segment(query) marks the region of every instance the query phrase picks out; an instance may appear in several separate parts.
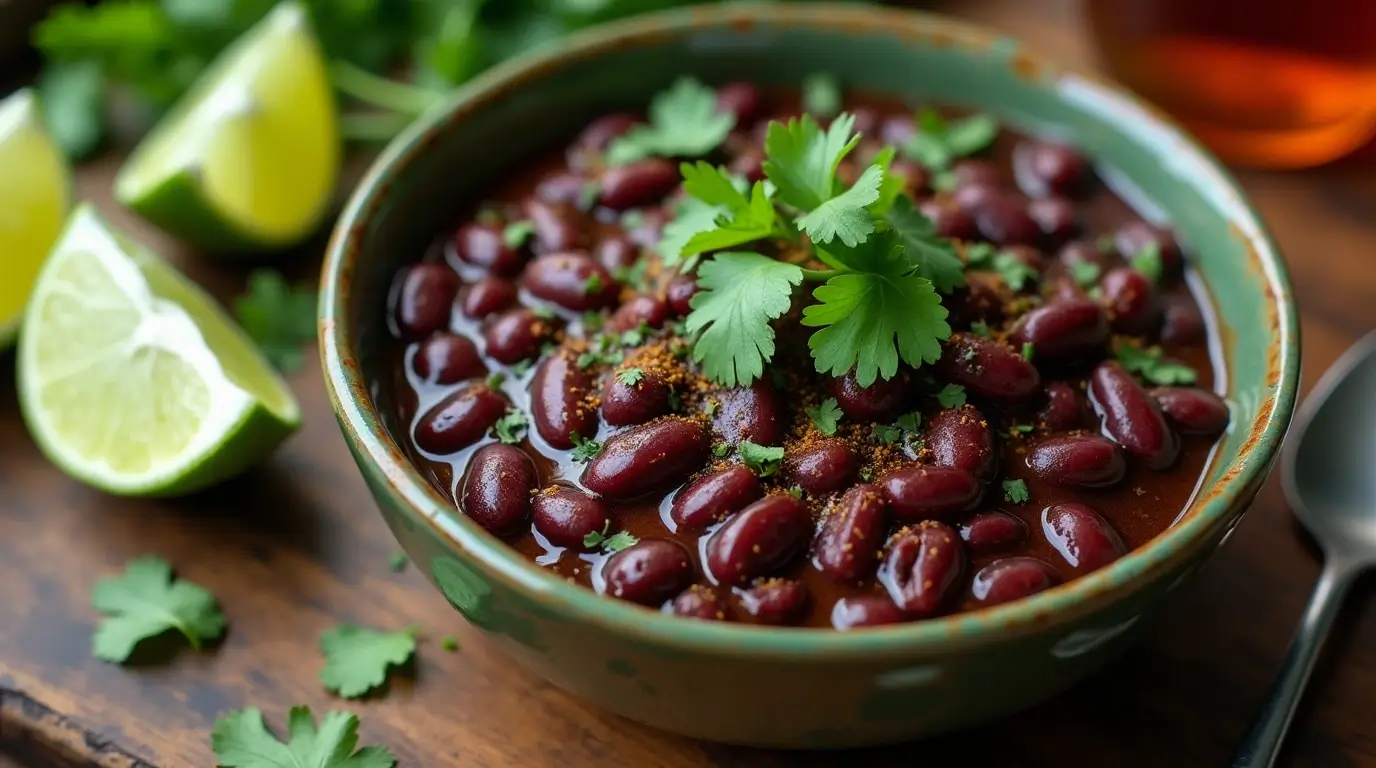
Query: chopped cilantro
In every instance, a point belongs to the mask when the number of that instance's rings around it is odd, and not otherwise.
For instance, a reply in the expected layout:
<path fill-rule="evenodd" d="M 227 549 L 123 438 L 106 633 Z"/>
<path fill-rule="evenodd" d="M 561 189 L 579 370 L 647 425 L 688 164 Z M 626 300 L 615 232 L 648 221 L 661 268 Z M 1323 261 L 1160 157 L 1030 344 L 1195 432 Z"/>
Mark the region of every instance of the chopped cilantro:
<path fill-rule="evenodd" d="M 570 436 L 574 444 L 571 457 L 574 462 L 581 463 L 589 462 L 601 452 L 603 446 L 600 442 L 590 439 L 582 438 L 577 432 L 573 432 Z"/>
<path fill-rule="evenodd" d="M 174 630 L 184 636 L 193 649 L 200 649 L 204 640 L 212 640 L 222 636 L 226 623 L 213 595 L 202 587 L 189 581 L 173 578 L 171 566 L 163 559 L 152 555 L 130 560 L 121 576 L 103 578 L 97 582 L 92 595 L 92 606 L 104 616 L 92 638 L 92 654 L 100 660 L 118 663 L 126 662 L 140 642 Z"/>
<path fill-rule="evenodd" d="M 784 456 L 784 448 L 780 446 L 769 447 L 756 444 L 748 440 L 742 440 L 736 448 L 744 464 L 761 477 L 768 477 L 774 475 L 779 469 Z"/>
<path fill-rule="evenodd" d="M 320 673 L 320 678 L 326 689 L 347 698 L 356 698 L 383 684 L 386 679 L 389 667 L 401 665 L 407 662 L 415 651 L 415 635 L 410 631 L 382 632 L 345 623 L 321 635 L 320 646 L 327 663 Z"/>
<path fill-rule="evenodd" d="M 872 468 L 868 466 L 865 466 L 860 469 L 859 476 L 862 481 L 869 482 L 873 480 L 873 472 Z"/>
<path fill-rule="evenodd" d="M 529 220 L 518 220 L 509 223 L 503 228 L 502 239 L 505 246 L 510 249 L 520 249 L 535 231 L 534 223 Z"/>
<path fill-rule="evenodd" d="M 596 205 L 601 195 L 601 186 L 599 181 L 594 179 L 584 182 L 580 188 L 575 204 L 578 209 L 585 212 L 593 209 Z"/>
<path fill-rule="evenodd" d="M 602 328 L 605 322 L 605 318 L 602 313 L 594 311 L 588 311 L 583 313 L 580 319 L 584 332 L 589 334 L 599 332 Z"/>
<path fill-rule="evenodd" d="M 730 454 L 732 450 L 732 446 L 724 442 L 722 443 L 717 443 L 712 446 L 712 453 L 714 457 L 719 459 L 724 458 Z"/>
<path fill-rule="evenodd" d="M 647 323 L 642 321 L 636 328 L 622 332 L 616 340 L 622 347 L 635 347 L 644 343 L 645 338 L 653 332 Z"/>
<path fill-rule="evenodd" d="M 1010 434 L 1023 434 L 1023 435 L 1031 433 L 1034 429 L 1033 425 L 1027 424 L 1016 424 L 1009 427 Z"/>
<path fill-rule="evenodd" d="M 883 424 L 875 424 L 871 431 L 871 438 L 879 444 L 888 445 L 895 443 L 901 438 L 902 430 L 896 426 Z"/>
<path fill-rule="evenodd" d="M 1139 375 L 1151 383 L 1162 386 L 1191 385 L 1198 381 L 1198 373 L 1187 365 L 1165 359 L 1161 348 L 1157 346 L 1144 349 L 1127 344 L 1119 344 L 1115 350 L 1115 356 L 1124 369 Z"/>
<path fill-rule="evenodd" d="M 518 409 L 512 409 L 494 423 L 494 431 L 501 444 L 518 444 L 525 438 L 528 427 L 528 421 L 526 415 Z"/>
<path fill-rule="evenodd" d="M 805 407 L 805 412 L 819 432 L 828 436 L 834 435 L 838 428 L 838 424 L 843 415 L 835 398 L 826 398 L 816 407 Z"/>
<path fill-rule="evenodd" d="M 785 491 L 796 499 L 802 500 L 804 496 L 804 492 L 800 485 L 792 485 Z"/>
<path fill-rule="evenodd" d="M 706 402 L 704 410 L 709 417 L 715 415 L 719 407 L 718 401 L 713 399 Z"/>
<path fill-rule="evenodd" d="M 840 112 L 842 103 L 842 94 L 840 85 L 836 78 L 828 73 L 815 73 L 805 78 L 802 85 L 802 102 L 804 110 L 808 113 L 820 118 L 832 117 Z"/>
<path fill-rule="evenodd" d="M 718 110 L 716 92 L 711 88 L 689 77 L 682 77 L 670 89 L 654 96 L 649 107 L 649 124 L 636 126 L 613 142 L 608 149 L 607 158 L 612 165 L 619 165 L 654 155 L 666 157 L 698 157 L 706 154 L 720 145 L 735 125 L 735 115 Z"/>
<path fill-rule="evenodd" d="M 645 216 L 643 211 L 636 209 L 623 212 L 620 217 L 618 224 L 624 230 L 629 231 L 641 228 L 645 223 Z"/>
<path fill-rule="evenodd" d="M 1096 238 L 1095 243 L 1095 247 L 1100 253 L 1107 254 L 1115 253 L 1116 249 L 1115 237 L 1111 234 L 1104 234 Z"/>
<path fill-rule="evenodd" d="M 595 294 L 601 291 L 604 286 L 601 278 L 599 274 L 594 272 L 588 275 L 581 288 L 583 294 L 588 295 Z"/>
<path fill-rule="evenodd" d="M 310 709 L 304 705 L 291 708 L 288 718 L 289 741 L 281 742 L 266 728 L 261 711 L 255 707 L 232 711 L 216 720 L 211 736 L 211 745 L 216 758 L 216 765 L 228 768 L 395 768 L 396 757 L 384 747 L 372 746 L 357 749 L 359 720 L 356 715 L 342 711 L 332 711 L 317 725 Z"/>
<path fill-rule="evenodd" d="M 987 148 L 998 134 L 998 122 L 991 116 L 984 113 L 975 114 L 949 123 L 934 110 L 927 108 L 918 113 L 913 136 L 902 149 L 912 159 L 929 169 L 938 171 L 948 169 L 955 159 L 975 154 Z"/>
<path fill-rule="evenodd" d="M 1154 242 L 1150 242 L 1130 258 L 1130 268 L 1143 275 L 1153 284 L 1159 283 L 1163 274 L 1163 264 L 1159 245 Z"/>
<path fill-rule="evenodd" d="M 1028 361 L 1032 361 L 1035 353 L 1035 348 L 1033 343 L 1029 341 L 1022 343 L 1020 353 L 1023 358 Z"/>
<path fill-rule="evenodd" d="M 530 359 L 524 359 L 511 366 L 511 373 L 518 378 L 522 378 L 531 370 L 534 365 L 534 361 Z"/>
<path fill-rule="evenodd" d="M 902 415 L 897 419 L 896 424 L 898 427 L 906 432 L 915 433 L 919 430 L 923 418 L 919 412 L 914 411 Z"/>
<path fill-rule="evenodd" d="M 1089 287 L 1097 283 L 1102 273 L 1102 268 L 1096 263 L 1088 261 L 1076 260 L 1069 265 L 1069 274 L 1077 285 L 1083 288 Z"/>
<path fill-rule="evenodd" d="M 971 323 L 970 331 L 977 336 L 984 338 L 991 338 L 991 332 L 987 323 L 983 321 L 975 321 Z"/>
<path fill-rule="evenodd" d="M 609 536 L 607 534 L 610 528 L 610 522 L 608 520 L 601 531 L 594 531 L 586 534 L 583 540 L 584 547 L 590 549 L 599 548 L 606 553 L 615 553 L 633 546 L 639 542 L 638 538 L 626 531 L 621 531 Z"/>
<path fill-rule="evenodd" d="M 491 373 L 486 380 L 486 385 L 491 389 L 496 390 L 500 390 L 502 386 L 505 382 L 507 377 L 505 373 L 499 371 Z"/>
<path fill-rule="evenodd" d="M 693 297 L 686 327 L 689 333 L 701 333 L 694 345 L 693 358 L 703 365 L 703 372 L 713 381 L 724 386 L 748 385 L 763 373 L 764 365 L 775 354 L 774 332 L 769 323 L 790 309 L 792 289 L 803 280 L 802 268 L 754 253 L 724 252 L 701 264 L 698 275 L 699 293 Z"/>
<path fill-rule="evenodd" d="M 390 557 L 389 564 L 389 569 L 394 572 L 401 572 L 405 570 L 409 562 L 405 553 L 397 552 Z"/>
<path fill-rule="evenodd" d="M 950 193 L 955 191 L 959 183 L 958 178 L 954 172 L 948 169 L 944 169 L 933 172 L 930 183 L 934 191 L 945 193 Z"/>
<path fill-rule="evenodd" d="M 944 408 L 957 408 L 966 405 L 966 393 L 964 387 L 954 384 L 946 384 L 937 394 L 937 399 L 939 404 Z"/>
<path fill-rule="evenodd" d="M 677 412 L 681 411 L 683 405 L 681 396 L 676 388 L 669 388 L 667 395 L 667 403 L 671 412 Z"/>
<path fill-rule="evenodd" d="M 998 251 L 992 244 L 981 242 L 967 244 L 964 249 L 964 255 L 967 265 L 973 268 L 983 269 L 992 266 L 993 260 Z"/>
<path fill-rule="evenodd" d="M 540 305 L 530 307 L 531 314 L 537 318 L 549 320 L 555 317 L 553 310 L 546 306 Z"/>
<path fill-rule="evenodd" d="M 1035 281 L 1038 276 L 1038 270 L 1027 264 L 1013 253 L 1004 251 L 997 254 L 993 260 L 993 268 L 1003 279 L 1006 285 L 1013 291 L 1022 291 L 1029 281 Z"/>
<path fill-rule="evenodd" d="M 459 641 L 454 635 L 445 635 L 441 640 L 441 648 L 447 652 L 454 652 L 458 650 L 459 646 Z"/>
<path fill-rule="evenodd" d="M 1029 492 L 1025 482 L 1021 479 L 1009 480 L 1005 479 L 1002 484 L 1004 492 L 1004 497 L 1006 501 L 1016 504 L 1023 504 L 1029 500 Z"/>
<path fill-rule="evenodd" d="M 884 218 L 888 226 L 897 233 L 907 259 L 914 269 L 914 274 L 929 279 L 940 293 L 948 293 L 965 284 L 964 265 L 949 240 L 937 236 L 934 223 L 918 210 L 910 197 L 903 195 L 897 198 Z"/>
<path fill-rule="evenodd" d="M 643 369 L 638 367 L 633 367 L 617 372 L 616 377 L 617 381 L 628 386 L 635 386 L 642 380 L 645 374 Z"/>

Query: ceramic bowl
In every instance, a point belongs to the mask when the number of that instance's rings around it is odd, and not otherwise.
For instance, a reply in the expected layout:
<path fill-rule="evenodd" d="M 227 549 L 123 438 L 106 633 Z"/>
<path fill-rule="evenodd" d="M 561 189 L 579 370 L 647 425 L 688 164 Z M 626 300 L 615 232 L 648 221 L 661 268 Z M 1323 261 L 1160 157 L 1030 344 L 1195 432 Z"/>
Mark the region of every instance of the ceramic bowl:
<path fill-rule="evenodd" d="M 1002 717 L 1061 691 L 1122 650 L 1152 615 L 1228 537 L 1270 470 L 1295 404 L 1300 339 L 1290 285 L 1273 243 L 1234 181 L 1208 154 L 1167 120 L 1111 85 L 1059 67 L 1000 34 L 934 16 L 858 5 L 799 4 L 707 6 L 643 17 L 578 34 L 556 49 L 496 68 L 468 84 L 388 146 L 349 202 L 332 239 L 323 276 L 321 338 L 326 379 L 343 432 L 369 487 L 401 545 L 460 613 L 528 667 L 575 695 L 632 719 L 693 737 L 752 745 L 829 748 L 902 740 Z M 1217 310 L 1219 348 L 1234 425 L 1220 443 L 1194 501 L 1174 526 L 1107 568 L 1024 601 L 953 617 L 853 632 L 767 628 L 677 619 L 592 593 L 538 567 L 461 515 L 408 461 L 397 444 L 384 365 L 386 292 L 395 269 L 421 254 L 430 240 L 496 173 L 567 137 L 593 117 L 619 107 L 638 106 L 685 72 L 710 83 L 742 78 L 789 86 L 816 71 L 832 72 L 851 88 L 981 108 L 1024 130 L 1066 137 L 1084 149 L 1117 187 L 1175 225 Z"/>

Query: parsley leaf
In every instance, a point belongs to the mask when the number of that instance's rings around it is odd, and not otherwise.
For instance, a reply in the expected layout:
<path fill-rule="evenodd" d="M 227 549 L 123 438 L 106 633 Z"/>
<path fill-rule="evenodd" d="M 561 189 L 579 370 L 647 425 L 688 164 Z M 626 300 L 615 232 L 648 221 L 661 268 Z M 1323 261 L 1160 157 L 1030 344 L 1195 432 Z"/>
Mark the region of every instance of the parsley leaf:
<path fill-rule="evenodd" d="M 867 208 L 879 199 L 881 184 L 884 178 L 884 171 L 878 165 L 871 165 L 861 175 L 852 187 L 838 195 L 822 202 L 808 213 L 798 219 L 798 225 L 814 243 L 825 244 L 837 239 L 848 246 L 856 246 L 875 230 L 874 221 Z"/>
<path fill-rule="evenodd" d="M 946 384 L 937 394 L 937 399 L 939 404 L 944 408 L 958 408 L 964 406 L 967 401 L 964 387 L 954 384 Z"/>
<path fill-rule="evenodd" d="M 837 431 L 839 422 L 843 415 L 836 398 L 826 398 L 816 407 L 805 408 L 805 412 L 819 432 L 828 436 L 834 435 Z"/>
<path fill-rule="evenodd" d="M 888 445 L 897 442 L 900 438 L 902 433 L 901 429 L 893 425 L 879 424 L 875 424 L 871 431 L 871 436 L 874 441 L 881 444 Z"/>
<path fill-rule="evenodd" d="M 1076 260 L 1069 265 L 1069 274 L 1077 285 L 1084 288 L 1094 285 L 1100 278 L 1102 271 L 1101 266 L 1091 261 Z"/>
<path fill-rule="evenodd" d="M 836 172 L 842 159 L 858 144 L 860 137 L 852 132 L 855 117 L 843 113 L 835 119 L 825 132 L 809 114 L 787 123 L 773 122 L 769 124 L 765 145 L 766 157 L 763 167 L 768 179 L 776 185 L 778 198 L 784 203 L 802 211 L 812 211 L 834 196 L 836 189 Z"/>
<path fill-rule="evenodd" d="M 737 447 L 737 451 L 745 465 L 760 477 L 768 477 L 778 473 L 785 452 L 782 446 L 769 447 L 759 445 L 748 440 L 742 440 Z"/>
<path fill-rule="evenodd" d="M 1027 264 L 1013 253 L 1005 251 L 997 254 L 993 260 L 993 267 L 1003 279 L 1006 285 L 1013 291 L 1022 291 L 1029 281 L 1035 281 L 1038 276 L 1038 270 Z"/>
<path fill-rule="evenodd" d="M 689 77 L 682 77 L 668 90 L 657 94 L 651 101 L 649 109 L 650 124 L 636 126 L 613 142 L 608 149 L 607 157 L 609 164 L 620 165 L 653 155 L 668 157 L 695 157 L 707 154 L 723 141 L 735 124 L 734 114 L 717 110 L 717 96 L 713 89 Z"/>
<path fill-rule="evenodd" d="M 1163 266 L 1159 244 L 1152 242 L 1146 245 L 1137 253 L 1130 258 L 1130 268 L 1143 275 L 1153 284 L 1159 283 L 1163 273 Z"/>
<path fill-rule="evenodd" d="M 703 365 L 704 373 L 713 381 L 724 386 L 748 385 L 762 374 L 764 363 L 771 359 L 775 351 L 774 334 L 769 322 L 783 315 L 789 308 L 792 291 L 803 279 L 802 268 L 754 253 L 724 252 L 701 264 L 697 281 L 701 290 L 691 299 L 692 310 L 687 318 L 686 329 L 691 334 L 701 334 L 693 346 L 693 359 Z"/>
<path fill-rule="evenodd" d="M 1165 359 L 1161 348 L 1157 346 L 1143 349 L 1127 344 L 1119 344 L 1115 350 L 1115 356 L 1121 365 L 1130 372 L 1138 374 L 1151 383 L 1162 386 L 1192 385 L 1198 381 L 1198 373 L 1187 365 Z"/>
<path fill-rule="evenodd" d="M 998 122 L 991 116 L 984 113 L 975 114 L 949 123 L 934 110 L 927 108 L 918 113 L 913 136 L 903 148 L 909 157 L 931 170 L 940 171 L 948 168 L 955 159 L 978 153 L 990 145 L 998 133 Z"/>
<path fill-rule="evenodd" d="M 575 432 L 570 435 L 574 444 L 571 459 L 578 463 L 585 463 L 590 461 L 600 453 L 603 447 L 601 443 L 595 440 L 583 438 Z"/>
<path fill-rule="evenodd" d="M 503 228 L 502 236 L 503 244 L 510 249 L 520 249 L 535 231 L 534 223 L 530 220 L 518 220 L 509 223 Z"/>
<path fill-rule="evenodd" d="M 948 293 L 965 284 L 964 264 L 957 255 L 949 240 L 937 236 L 934 223 L 919 211 L 910 197 L 903 195 L 895 199 L 884 220 L 897 234 L 904 248 L 905 255 L 914 268 L 914 274 L 929 279 L 940 293 Z"/>
<path fill-rule="evenodd" d="M 236 300 L 234 308 L 240 323 L 249 336 L 257 343 L 263 354 L 276 368 L 287 373 L 297 371 L 303 363 L 302 346 L 316 339 L 316 293 L 309 288 L 291 288 L 279 272 L 268 269 L 258 269 L 251 273 L 248 280 L 248 292 Z"/>
<path fill-rule="evenodd" d="M 92 638 L 92 651 L 95 657 L 104 661 L 124 663 L 140 642 L 173 630 L 180 632 L 194 649 L 200 650 L 203 641 L 220 637 L 225 627 L 225 620 L 212 595 L 202 587 L 189 581 L 173 579 L 170 564 L 154 555 L 130 560 L 121 576 L 102 578 L 95 587 L 92 597 L 93 608 L 105 615 Z"/>
<path fill-rule="evenodd" d="M 840 112 L 842 103 L 842 94 L 840 85 L 836 78 L 828 73 L 815 73 L 805 78 L 802 84 L 802 105 L 806 112 L 820 118 L 832 117 Z"/>
<path fill-rule="evenodd" d="M 1026 482 L 1020 479 L 1010 480 L 1005 479 L 1002 484 L 1005 500 L 1011 503 L 1018 504 L 1026 503 L 1030 497 Z"/>
<path fill-rule="evenodd" d="M 617 381 L 628 386 L 635 386 L 643 379 L 644 375 L 643 369 L 638 367 L 634 367 L 620 371 L 616 375 Z"/>
<path fill-rule="evenodd" d="M 216 721 L 210 743 L 221 768 L 394 768 L 397 758 L 381 746 L 371 746 L 358 750 L 358 717 L 345 711 L 330 712 L 317 727 L 310 709 L 304 705 L 291 708 L 288 720 L 289 743 L 281 742 L 267 730 L 260 710 L 252 708 L 230 712 Z"/>
<path fill-rule="evenodd" d="M 385 682 L 389 666 L 405 664 L 415 652 L 415 639 L 409 631 L 381 632 L 345 623 L 322 634 L 320 646 L 327 663 L 320 673 L 320 679 L 326 689 L 347 698 L 360 697 Z"/>
<path fill-rule="evenodd" d="M 522 411 L 515 409 L 511 409 L 494 423 L 494 432 L 501 443 L 512 445 L 520 443 L 525 437 L 528 429 L 528 419 Z"/>

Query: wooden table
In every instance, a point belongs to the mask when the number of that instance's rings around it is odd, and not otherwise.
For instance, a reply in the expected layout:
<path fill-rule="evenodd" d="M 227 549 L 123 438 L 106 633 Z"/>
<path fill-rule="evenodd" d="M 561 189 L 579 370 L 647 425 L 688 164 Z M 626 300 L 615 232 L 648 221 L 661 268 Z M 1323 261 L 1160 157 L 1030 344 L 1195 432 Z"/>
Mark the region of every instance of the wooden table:
<path fill-rule="evenodd" d="M 207 736 L 217 716 L 252 704 L 279 725 L 291 704 L 306 703 L 319 712 L 344 706 L 362 715 L 364 741 L 386 743 L 407 766 L 742 766 L 826 765 L 1185 766 L 1224 766 L 1264 692 L 1319 569 L 1273 482 L 1264 490 L 1231 543 L 1169 608 L 1141 646 L 1077 689 L 1005 722 L 920 743 L 841 755 L 773 752 L 704 744 L 652 730 L 590 708 L 514 665 L 485 643 L 415 571 L 393 574 L 387 564 L 397 546 L 379 518 L 339 435 L 314 365 L 290 379 L 305 409 L 305 426 L 270 465 L 216 489 L 176 501 L 134 501 L 109 498 L 70 481 L 45 462 L 24 432 L 11 384 L 0 388 L 0 767 L 74 765 L 181 767 L 213 764 Z M 1376 324 L 1376 169 L 1351 162 L 1302 173 L 1240 173 L 1288 256 L 1303 310 L 1306 388 L 1355 339 Z M 94 661 L 90 654 L 91 585 L 135 555 L 152 552 L 166 557 L 187 577 L 210 588 L 221 600 L 232 627 L 224 643 L 210 653 L 181 652 L 165 663 L 123 668 Z M 1376 764 L 1376 608 L 1369 582 L 1356 590 L 1295 724 L 1282 765 L 1312 768 Z M 317 681 L 319 632 L 345 619 L 388 629 L 417 624 L 425 628 L 415 678 L 395 681 L 385 698 L 345 703 L 331 698 Z M 1089 59 L 1071 8 L 1052 2 L 980 0 L 949 3 L 952 11 L 998 25 L 1072 62 Z M 112 157 L 82 169 L 79 192 L 174 258 L 223 300 L 241 291 L 245 270 L 202 262 L 124 214 L 109 199 L 108 184 L 117 163 Z M 296 265 L 300 277 L 310 278 L 319 252 L 318 243 Z M 437 639 L 452 632 L 463 644 L 458 654 L 442 651 Z M 12 381 L 13 361 L 0 359 L 0 382 Z"/>

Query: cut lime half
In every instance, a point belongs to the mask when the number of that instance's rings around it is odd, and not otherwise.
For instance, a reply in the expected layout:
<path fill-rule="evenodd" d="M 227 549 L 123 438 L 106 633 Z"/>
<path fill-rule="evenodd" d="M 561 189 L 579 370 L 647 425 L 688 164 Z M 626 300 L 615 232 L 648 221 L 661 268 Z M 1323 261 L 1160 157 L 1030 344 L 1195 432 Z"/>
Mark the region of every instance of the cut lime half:
<path fill-rule="evenodd" d="M 234 475 L 265 457 L 300 424 L 300 410 L 291 393 L 245 334 L 210 297 L 153 253 L 110 228 L 89 205 L 77 208 L 37 278 L 19 338 L 18 378 L 21 407 L 31 433 L 48 458 L 73 477 L 102 490 L 123 495 L 173 495 L 193 491 Z"/>
<path fill-rule="evenodd" d="M 43 127 L 32 92 L 24 88 L 0 102 L 0 168 L 4 172 L 0 182 L 0 352 L 14 343 L 22 313 L 35 277 L 62 228 L 70 194 L 70 177 L 64 158 Z"/>
<path fill-rule="evenodd" d="M 338 174 L 340 154 L 336 109 L 327 70 L 304 9 L 294 2 L 283 2 L 222 53 L 199 82 L 138 147 L 116 176 L 116 199 L 165 230 L 213 252 L 272 250 L 295 244 L 314 232 L 331 205 Z"/>

